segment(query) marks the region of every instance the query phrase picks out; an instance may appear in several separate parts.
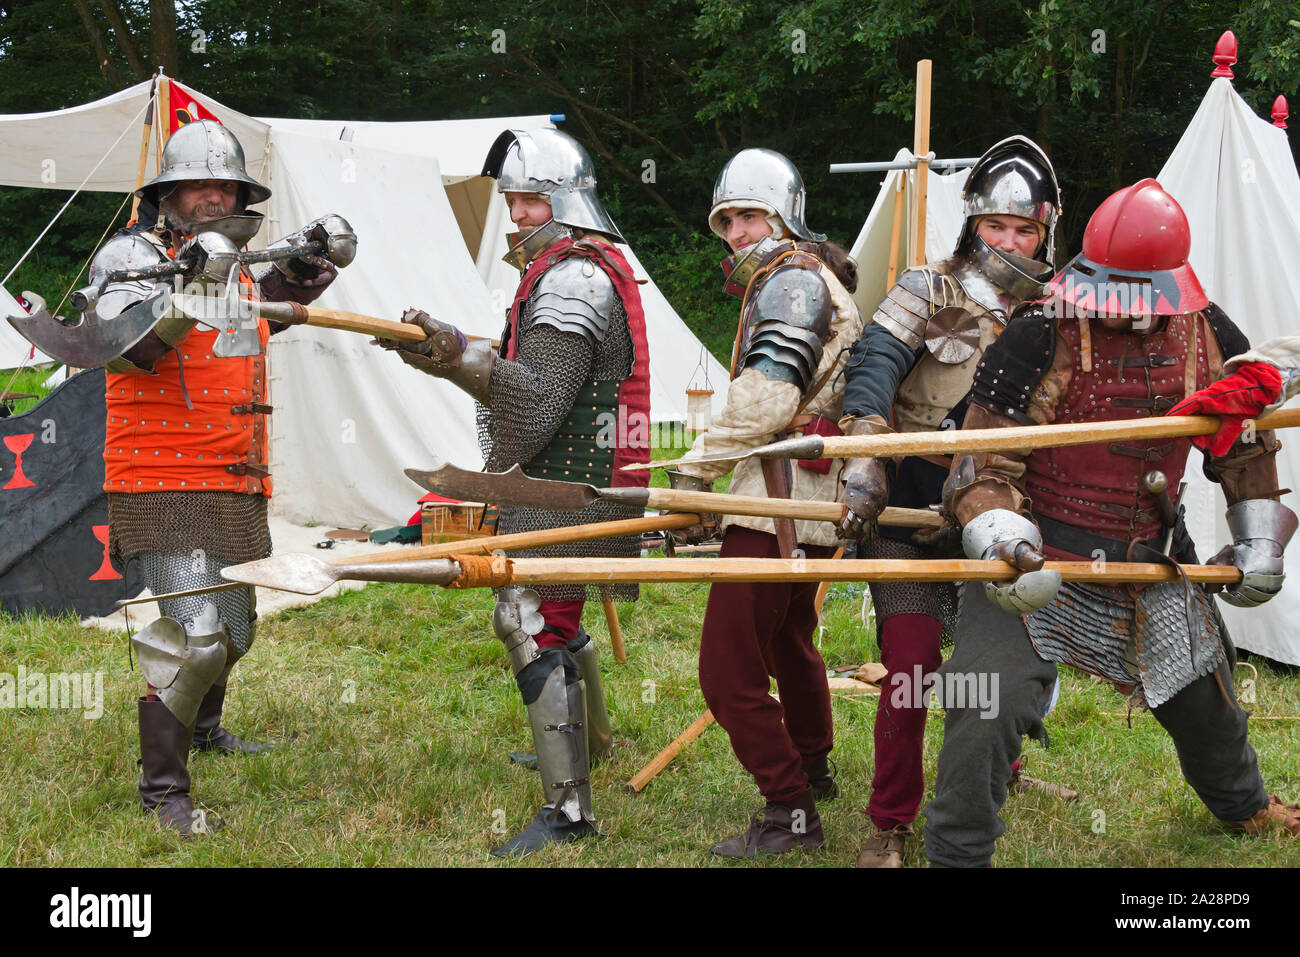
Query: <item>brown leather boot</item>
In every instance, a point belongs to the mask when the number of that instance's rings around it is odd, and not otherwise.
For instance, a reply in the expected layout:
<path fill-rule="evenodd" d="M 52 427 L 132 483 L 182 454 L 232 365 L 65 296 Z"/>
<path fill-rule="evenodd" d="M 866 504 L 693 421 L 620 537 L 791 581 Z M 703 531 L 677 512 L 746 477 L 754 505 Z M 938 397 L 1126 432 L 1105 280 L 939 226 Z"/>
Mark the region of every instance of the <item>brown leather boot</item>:
<path fill-rule="evenodd" d="M 833 764 L 827 756 L 817 761 L 804 764 L 803 769 L 809 780 L 809 786 L 814 800 L 818 801 L 831 800 L 837 797 L 840 792 L 834 776 L 835 769 Z"/>
<path fill-rule="evenodd" d="M 239 753 L 246 754 L 257 754 L 274 749 L 272 746 L 240 738 L 220 726 L 226 690 L 226 686 L 214 684 L 205 695 L 199 706 L 194 732 L 193 749 L 197 751 L 216 751 L 223 754 Z"/>
<path fill-rule="evenodd" d="M 182 725 L 161 700 L 138 698 L 138 708 L 142 771 L 139 787 L 143 809 L 146 814 L 154 813 L 163 824 L 182 836 L 192 836 L 195 817 L 194 808 L 189 794 L 191 781 L 187 768 L 187 762 L 193 730 Z"/>
<path fill-rule="evenodd" d="M 1269 804 L 1248 820 L 1228 823 L 1230 828 L 1241 830 L 1250 835 L 1258 835 L 1279 825 L 1287 835 L 1300 838 L 1300 804 L 1294 803 L 1284 804 L 1274 795 L 1270 795 Z"/>
<path fill-rule="evenodd" d="M 813 796 L 810 791 L 789 804 L 767 803 L 763 810 L 754 816 L 747 831 L 714 846 L 711 853 L 721 856 L 733 858 L 752 858 L 762 854 L 782 854 L 798 848 L 814 850 L 824 846 L 824 834 Z"/>
<path fill-rule="evenodd" d="M 886 830 L 874 828 L 857 859 L 856 866 L 860 868 L 901 868 L 904 847 L 908 838 L 912 837 L 914 833 L 912 826 L 909 822 Z"/>

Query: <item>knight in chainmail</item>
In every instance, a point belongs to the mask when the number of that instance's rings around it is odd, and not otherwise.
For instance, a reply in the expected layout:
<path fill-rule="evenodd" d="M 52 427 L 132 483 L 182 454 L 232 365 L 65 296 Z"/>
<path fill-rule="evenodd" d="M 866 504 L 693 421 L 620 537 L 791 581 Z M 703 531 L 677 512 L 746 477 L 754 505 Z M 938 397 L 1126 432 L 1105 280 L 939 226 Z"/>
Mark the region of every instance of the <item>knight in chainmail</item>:
<path fill-rule="evenodd" d="M 842 430 L 853 435 L 934 430 L 955 425 L 964 413 L 975 367 L 1005 326 L 1010 313 L 1025 300 L 1038 297 L 1052 270 L 1054 227 L 1062 206 L 1053 166 L 1040 148 L 1023 136 L 1012 136 L 994 145 L 974 165 L 964 185 L 965 224 L 952 258 L 905 271 L 880 303 L 856 345 L 847 369 Z M 856 863 L 862 867 L 899 867 L 924 793 L 923 742 L 927 710 L 910 688 L 916 674 L 931 675 L 941 664 L 941 645 L 956 624 L 957 586 L 953 583 L 870 583 L 881 661 L 887 670 L 874 727 L 874 774 L 867 812 L 873 827 Z M 937 533 L 876 526 L 884 507 L 937 508 L 951 458 L 940 456 L 913 456 L 901 459 L 851 458 L 843 472 L 841 535 L 858 543 L 859 558 L 917 560 L 951 557 L 956 542 L 951 524 Z"/>
<path fill-rule="evenodd" d="M 625 242 L 596 195 L 593 165 L 583 146 L 562 131 L 543 130 L 504 132 L 490 149 L 482 175 L 495 177 L 518 229 L 506 258 L 523 273 L 497 352 L 485 341 L 468 342 L 456 327 L 412 309 L 402 319 L 422 326 L 429 338 L 414 344 L 382 340 L 413 367 L 450 381 L 477 399 L 477 429 L 488 472 L 519 466 L 533 478 L 593 484 L 597 486 L 646 485 L 648 474 L 619 472 L 621 465 L 649 461 L 649 390 L 645 316 L 630 265 L 614 244 Z M 596 834 L 589 779 L 590 762 L 607 756 L 613 745 L 594 645 L 579 623 L 587 592 L 583 586 L 555 585 L 532 588 L 507 587 L 498 591 L 493 625 L 505 646 L 529 716 L 546 802 L 529 826 L 493 852 L 495 856 L 527 855 L 550 844 Z M 639 508 L 599 500 L 578 512 L 502 505 L 498 532 L 513 533 L 640 517 Z M 640 554 L 639 538 L 626 536 L 511 552 L 518 557 L 630 557 Z M 631 600 L 637 598 L 637 585 L 618 585 L 606 594 Z"/>
<path fill-rule="evenodd" d="M 226 331 L 199 326 L 186 314 L 158 308 L 150 331 L 107 364 L 105 466 L 111 560 L 120 571 L 130 560 L 140 563 L 143 581 L 155 595 L 224 585 L 224 567 L 269 556 L 271 550 L 266 507 L 272 488 L 267 467 L 267 383 L 265 347 L 270 335 L 285 327 L 259 319 Z M 263 216 L 246 208 L 267 199 L 271 192 L 246 173 L 241 145 L 224 126 L 206 119 L 181 127 L 162 152 L 159 175 L 139 190 L 139 220 L 106 242 L 91 261 L 89 278 L 99 294 L 82 321 L 107 322 L 153 309 L 171 290 L 170 281 L 124 279 L 114 273 L 166 264 L 170 258 L 208 263 L 190 281 L 239 282 L 244 297 L 306 304 L 318 297 L 355 253 L 355 235 L 340 216 L 323 217 L 274 245 L 320 240 L 325 255 L 308 254 L 279 260 L 256 279 L 237 262 L 237 252 L 258 230 Z M 256 755 L 267 747 L 231 734 L 221 723 L 229 675 L 254 642 L 255 595 L 249 588 L 159 600 L 162 617 L 132 637 L 148 687 L 138 703 L 142 771 L 139 787 L 143 809 L 183 836 L 196 830 L 187 759 L 191 749 Z"/>
<path fill-rule="evenodd" d="M 1044 736 L 1041 718 L 1060 663 L 1110 680 L 1137 706 L 1146 705 L 1174 742 L 1184 777 L 1213 814 L 1230 827 L 1254 834 L 1275 826 L 1300 836 L 1300 807 L 1267 795 L 1233 688 L 1231 642 L 1210 593 L 1184 579 L 1145 585 L 1064 583 L 1045 558 L 1094 563 L 1142 561 L 1195 563 L 1196 559 L 1166 489 L 1178 488 L 1190 447 L 1189 438 L 959 454 L 945 485 L 945 505 L 963 526 L 964 553 L 973 559 L 1004 559 L 1023 572 L 1013 581 L 964 588 L 953 658 L 939 670 L 947 713 L 934 800 L 926 807 L 926 853 L 933 865 L 988 866 L 1004 825 L 998 815 L 1022 735 Z M 1187 260 L 1191 239 L 1185 213 L 1154 179 L 1118 191 L 1100 206 L 1088 224 L 1082 252 L 1050 283 L 1047 298 L 1021 308 L 975 370 L 966 428 L 1135 420 L 1162 414 L 1219 378 L 1226 358 L 1249 348 L 1245 336 L 1203 292 Z M 1296 529 L 1297 517 L 1281 503 L 1274 460 L 1279 444 L 1271 432 L 1245 433 L 1207 455 L 1205 473 L 1223 486 L 1234 543 L 1210 560 L 1242 573 L 1219 597 L 1235 605 L 1259 605 L 1282 589 L 1282 551 Z M 954 690 L 995 674 L 991 700 L 972 700 Z"/>

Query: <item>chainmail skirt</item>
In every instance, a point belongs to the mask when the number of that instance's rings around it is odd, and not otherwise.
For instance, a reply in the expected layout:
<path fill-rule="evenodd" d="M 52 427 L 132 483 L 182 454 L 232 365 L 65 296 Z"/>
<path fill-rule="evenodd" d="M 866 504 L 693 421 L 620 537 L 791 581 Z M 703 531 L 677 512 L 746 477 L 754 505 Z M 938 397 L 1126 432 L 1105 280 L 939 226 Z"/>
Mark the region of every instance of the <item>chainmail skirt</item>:
<path fill-rule="evenodd" d="M 958 607 L 958 582 L 894 582 L 880 583 L 870 582 L 869 588 L 877 622 L 901 615 L 924 615 L 940 621 L 943 627 L 941 643 L 945 646 L 950 645 L 956 627 Z M 940 557 L 934 549 L 891 538 L 878 537 L 857 547 L 857 556 L 862 559 L 931 560 Z"/>

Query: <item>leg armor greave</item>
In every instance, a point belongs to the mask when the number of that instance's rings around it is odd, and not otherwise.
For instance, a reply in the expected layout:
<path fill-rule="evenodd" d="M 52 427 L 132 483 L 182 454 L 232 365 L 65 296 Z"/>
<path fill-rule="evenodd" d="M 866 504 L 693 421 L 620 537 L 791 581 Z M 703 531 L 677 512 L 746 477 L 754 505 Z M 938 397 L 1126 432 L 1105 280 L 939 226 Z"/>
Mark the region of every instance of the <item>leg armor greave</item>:
<path fill-rule="evenodd" d="M 586 689 L 587 733 L 589 757 L 593 763 L 604 760 L 613 752 L 613 741 L 611 724 L 606 707 L 606 702 L 599 670 L 597 649 L 589 635 L 580 627 L 577 635 L 568 644 L 568 651 L 573 654 Z"/>
<path fill-rule="evenodd" d="M 566 650 L 554 648 L 539 651 L 535 638 L 545 623 L 538 611 L 540 599 L 535 591 L 516 587 L 500 589 L 494 615 L 494 629 L 505 645 L 529 716 L 547 807 L 559 809 L 572 824 L 582 820 L 594 824 L 590 790 L 585 698 L 586 690 L 573 656 Z"/>
<path fill-rule="evenodd" d="M 203 634 L 187 635 L 184 627 L 174 619 L 163 617 L 152 623 L 131 638 L 146 680 L 155 688 L 158 697 L 181 724 L 188 728 L 194 725 L 201 700 L 223 670 L 226 664 L 228 639 L 225 627 L 220 625 Z"/>

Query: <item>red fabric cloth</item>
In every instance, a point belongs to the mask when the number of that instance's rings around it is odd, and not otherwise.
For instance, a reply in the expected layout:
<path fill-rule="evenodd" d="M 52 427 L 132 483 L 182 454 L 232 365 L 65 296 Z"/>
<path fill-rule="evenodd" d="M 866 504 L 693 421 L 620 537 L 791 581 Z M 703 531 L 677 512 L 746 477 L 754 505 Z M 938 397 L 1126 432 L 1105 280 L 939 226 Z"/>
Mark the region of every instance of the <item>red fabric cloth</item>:
<path fill-rule="evenodd" d="M 546 627 L 553 630 L 540 632 L 536 637 L 538 647 L 544 649 L 550 647 L 563 647 L 578 634 L 585 601 L 542 601 L 539 611 L 545 620 Z"/>
<path fill-rule="evenodd" d="M 844 434 L 835 421 L 818 416 L 802 428 L 803 435 L 830 436 L 838 436 Z M 834 460 L 830 458 L 797 460 L 798 467 L 822 475 L 829 474 Z"/>
<path fill-rule="evenodd" d="M 936 672 L 941 664 L 941 623 L 928 615 L 895 615 L 880 623 L 881 660 L 888 672 L 882 684 L 874 728 L 875 766 L 868 814 L 876 828 L 887 829 L 915 821 L 924 792 L 923 745 L 926 717 L 924 678 Z"/>
<path fill-rule="evenodd" d="M 1214 457 L 1225 455 L 1244 429 L 1247 421 L 1257 416 L 1280 396 L 1282 387 L 1281 374 L 1277 368 L 1265 362 L 1244 363 L 1232 374 L 1196 392 L 1169 410 L 1168 415 L 1213 415 L 1223 417 L 1220 429 L 1212 435 L 1193 436 L 1191 442 Z"/>
<path fill-rule="evenodd" d="M 789 803 L 808 791 L 808 778 L 802 766 L 827 756 L 833 744 L 831 705 L 824 663 L 813 641 L 818 621 L 815 609 L 817 582 L 715 583 L 710 590 L 704 620 L 699 659 L 699 680 L 705 700 L 717 721 L 729 735 L 734 752 L 769 802 Z M 781 557 L 776 536 L 733 525 L 725 533 L 720 557 Z M 800 545 L 808 558 L 830 558 L 832 547 Z M 769 695 L 770 677 L 776 678 L 780 702 Z"/>

